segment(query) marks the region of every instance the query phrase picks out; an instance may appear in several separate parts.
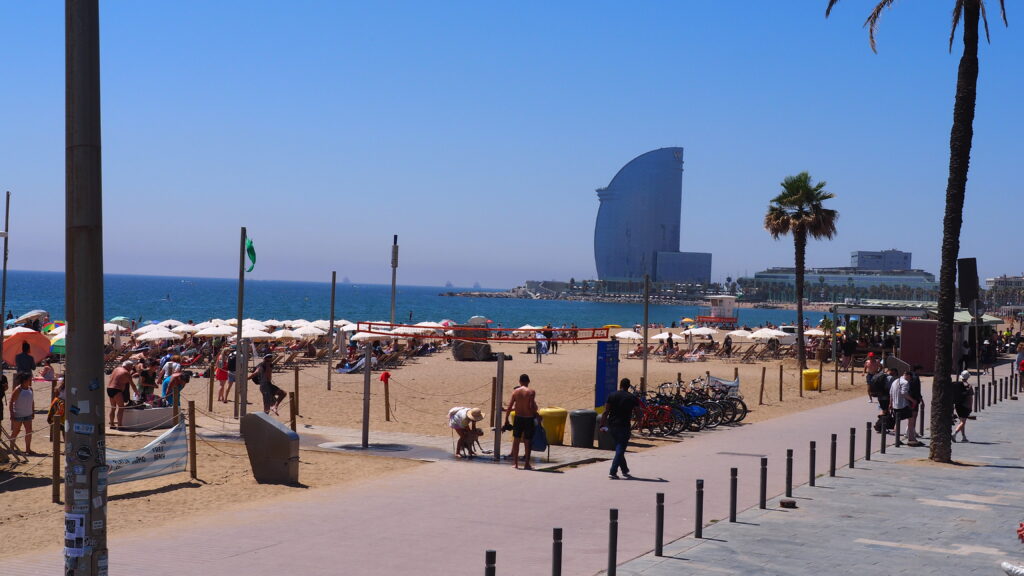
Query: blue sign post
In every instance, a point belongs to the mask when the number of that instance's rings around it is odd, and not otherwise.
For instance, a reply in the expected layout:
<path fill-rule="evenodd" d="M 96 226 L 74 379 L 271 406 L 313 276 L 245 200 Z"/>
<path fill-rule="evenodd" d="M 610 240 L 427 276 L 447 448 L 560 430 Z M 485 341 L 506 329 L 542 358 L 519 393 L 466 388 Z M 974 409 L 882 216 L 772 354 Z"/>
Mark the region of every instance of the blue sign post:
<path fill-rule="evenodd" d="M 597 358 L 595 388 L 595 408 L 602 408 L 606 403 L 607 397 L 616 390 L 618 379 L 619 343 L 616 339 L 608 341 L 598 341 L 597 346 Z"/>

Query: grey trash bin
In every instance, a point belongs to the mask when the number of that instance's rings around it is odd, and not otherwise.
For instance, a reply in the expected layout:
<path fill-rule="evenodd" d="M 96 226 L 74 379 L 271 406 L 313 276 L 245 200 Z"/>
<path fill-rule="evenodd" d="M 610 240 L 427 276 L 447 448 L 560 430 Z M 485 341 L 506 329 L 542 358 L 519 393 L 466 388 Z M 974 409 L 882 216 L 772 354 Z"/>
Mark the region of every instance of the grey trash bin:
<path fill-rule="evenodd" d="M 280 422 L 261 412 L 247 414 L 240 422 L 240 431 L 244 439 L 254 477 L 258 483 L 291 484 L 298 484 L 299 436 Z"/>
<path fill-rule="evenodd" d="M 597 415 L 596 411 L 587 409 L 578 409 L 570 412 L 571 444 L 574 447 L 593 448 L 594 438 L 594 434 L 597 422 Z"/>

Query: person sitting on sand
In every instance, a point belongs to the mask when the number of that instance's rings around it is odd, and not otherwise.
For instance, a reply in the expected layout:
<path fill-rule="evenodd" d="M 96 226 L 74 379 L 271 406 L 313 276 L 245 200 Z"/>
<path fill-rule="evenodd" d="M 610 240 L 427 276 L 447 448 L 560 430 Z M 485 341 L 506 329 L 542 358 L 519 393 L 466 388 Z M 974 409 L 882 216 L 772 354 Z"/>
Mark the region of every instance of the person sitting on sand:
<path fill-rule="evenodd" d="M 476 423 L 484 419 L 483 413 L 479 408 L 455 407 L 448 412 L 449 427 L 453 429 L 458 437 L 455 453 L 456 458 L 471 458 L 476 455 L 474 446 L 484 431 L 478 429 Z"/>

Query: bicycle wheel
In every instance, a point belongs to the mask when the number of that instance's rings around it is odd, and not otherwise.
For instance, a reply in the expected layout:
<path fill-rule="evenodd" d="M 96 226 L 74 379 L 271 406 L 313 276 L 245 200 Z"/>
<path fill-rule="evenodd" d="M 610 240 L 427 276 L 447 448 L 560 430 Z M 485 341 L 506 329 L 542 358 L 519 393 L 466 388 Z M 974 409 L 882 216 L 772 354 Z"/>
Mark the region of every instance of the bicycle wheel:
<path fill-rule="evenodd" d="M 748 407 L 742 399 L 735 397 L 730 399 L 731 403 L 735 406 L 736 414 L 736 419 L 733 421 L 737 423 L 743 421 L 746 417 L 749 411 Z"/>
<path fill-rule="evenodd" d="M 722 421 L 722 408 L 717 402 L 707 401 L 700 404 L 707 410 L 705 426 L 706 428 L 711 429 L 716 428 Z"/>

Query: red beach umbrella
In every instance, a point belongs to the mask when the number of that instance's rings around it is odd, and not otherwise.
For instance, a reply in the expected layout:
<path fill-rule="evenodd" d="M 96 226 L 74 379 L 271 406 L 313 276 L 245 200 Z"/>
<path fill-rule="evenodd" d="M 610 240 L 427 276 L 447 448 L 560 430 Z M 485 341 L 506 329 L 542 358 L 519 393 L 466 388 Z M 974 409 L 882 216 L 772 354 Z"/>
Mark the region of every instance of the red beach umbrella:
<path fill-rule="evenodd" d="M 30 353 L 37 363 L 50 355 L 50 349 L 51 343 L 48 338 L 39 332 L 33 331 L 28 332 L 21 332 L 14 334 L 5 340 L 3 344 L 3 360 L 13 366 L 15 363 L 15 357 L 22 352 L 22 346 L 26 341 L 30 346 Z"/>

